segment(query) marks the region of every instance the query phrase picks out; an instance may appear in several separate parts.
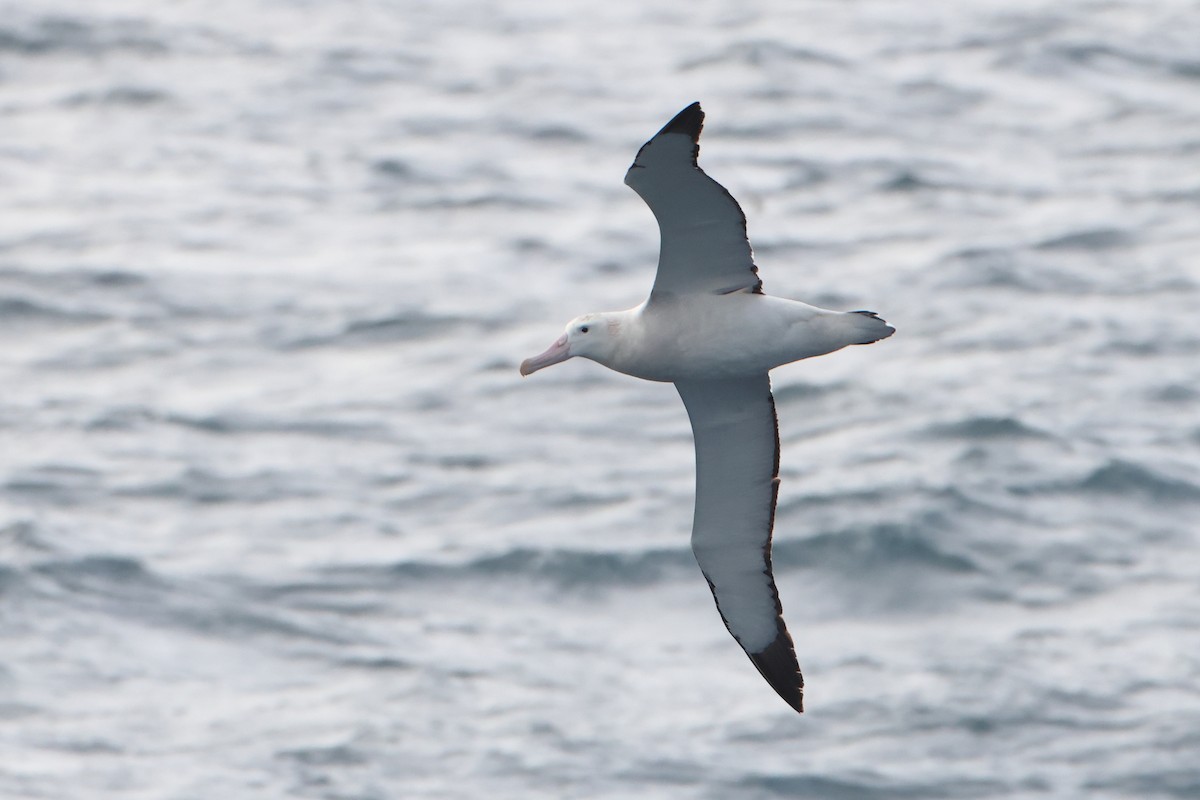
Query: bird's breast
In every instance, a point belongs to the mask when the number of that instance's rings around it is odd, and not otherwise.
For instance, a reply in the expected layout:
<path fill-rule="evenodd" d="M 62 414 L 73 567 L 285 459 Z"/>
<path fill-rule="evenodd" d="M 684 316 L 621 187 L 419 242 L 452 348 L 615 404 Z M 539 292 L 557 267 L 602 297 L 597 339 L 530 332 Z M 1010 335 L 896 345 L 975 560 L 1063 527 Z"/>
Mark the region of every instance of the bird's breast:
<path fill-rule="evenodd" d="M 819 329 L 820 315 L 830 313 L 801 303 L 751 294 L 689 296 L 682 298 L 659 298 L 636 311 L 623 333 L 621 345 L 606 365 L 618 371 L 648 380 L 665 381 L 726 378 L 760 374 L 782 364 L 824 352 Z"/>

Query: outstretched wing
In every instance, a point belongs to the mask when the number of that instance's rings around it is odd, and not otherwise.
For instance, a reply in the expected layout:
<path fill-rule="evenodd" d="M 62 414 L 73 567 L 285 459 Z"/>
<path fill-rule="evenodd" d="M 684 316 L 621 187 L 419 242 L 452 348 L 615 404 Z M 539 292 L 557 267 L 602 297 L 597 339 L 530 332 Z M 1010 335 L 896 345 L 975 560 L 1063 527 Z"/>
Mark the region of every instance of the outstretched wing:
<path fill-rule="evenodd" d="M 644 199 L 658 221 L 661 239 L 658 271 L 651 295 L 651 303 L 667 295 L 690 293 L 728 293 L 747 290 L 761 293 L 761 287 L 747 234 L 745 216 L 735 199 L 719 184 L 704 173 L 698 166 L 699 140 L 704 118 L 699 103 L 694 103 L 682 111 L 640 149 L 624 180 Z"/>
<path fill-rule="evenodd" d="M 803 681 L 791 637 L 786 629 L 772 571 L 771 540 L 779 480 L 779 445 L 777 417 L 767 374 L 749 378 L 703 381 L 676 381 L 676 386 L 688 412 L 693 430 L 696 454 L 696 491 L 692 547 L 727 628 L 776 692 L 798 712 L 803 712 Z"/>

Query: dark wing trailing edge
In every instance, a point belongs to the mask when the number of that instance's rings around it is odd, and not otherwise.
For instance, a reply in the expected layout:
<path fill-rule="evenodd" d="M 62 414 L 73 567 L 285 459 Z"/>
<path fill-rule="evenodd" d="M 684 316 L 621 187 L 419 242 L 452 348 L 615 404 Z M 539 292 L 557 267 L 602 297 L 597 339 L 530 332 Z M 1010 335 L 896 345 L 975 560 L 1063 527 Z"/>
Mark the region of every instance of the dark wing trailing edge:
<path fill-rule="evenodd" d="M 691 293 L 730 293 L 738 291 L 763 291 L 747 235 L 745 215 L 736 201 L 721 185 L 706 175 L 698 166 L 699 140 L 705 115 L 697 102 L 680 112 L 640 149 L 624 181 L 644 199 L 658 221 L 661 239 L 658 271 L 651 295 L 651 303 L 668 295 Z"/>
<path fill-rule="evenodd" d="M 779 481 L 779 442 L 777 418 L 767 374 L 750 378 L 675 382 L 691 420 L 696 448 L 696 492 L 692 547 L 727 628 L 776 692 L 796 711 L 803 712 L 803 681 L 793 643 L 782 616 L 782 609 L 772 572 L 771 541 Z"/>

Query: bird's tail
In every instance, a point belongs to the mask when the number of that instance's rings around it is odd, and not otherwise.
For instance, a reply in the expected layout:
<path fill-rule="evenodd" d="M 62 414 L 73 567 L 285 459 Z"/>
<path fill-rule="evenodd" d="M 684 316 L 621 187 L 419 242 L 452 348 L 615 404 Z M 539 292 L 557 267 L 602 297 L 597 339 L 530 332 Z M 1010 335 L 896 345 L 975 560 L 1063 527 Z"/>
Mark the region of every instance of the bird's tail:
<path fill-rule="evenodd" d="M 856 339 L 851 344 L 869 344 L 891 336 L 896 329 L 889 325 L 874 312 L 860 310 L 847 313 L 847 320 L 851 325 L 851 329 Z"/>

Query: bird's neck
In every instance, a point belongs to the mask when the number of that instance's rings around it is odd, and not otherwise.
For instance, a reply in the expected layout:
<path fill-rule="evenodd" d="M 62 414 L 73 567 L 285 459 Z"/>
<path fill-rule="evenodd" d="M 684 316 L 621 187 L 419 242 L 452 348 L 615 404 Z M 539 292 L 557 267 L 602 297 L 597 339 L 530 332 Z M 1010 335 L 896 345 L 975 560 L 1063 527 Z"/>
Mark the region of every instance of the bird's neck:
<path fill-rule="evenodd" d="M 607 328 L 607 339 L 610 345 L 606 352 L 596 355 L 593 359 L 607 367 L 628 374 L 637 374 L 635 366 L 641 359 L 642 344 L 645 337 L 645 326 L 642 313 L 645 304 L 633 308 L 621 311 L 606 312 L 600 315 Z"/>

